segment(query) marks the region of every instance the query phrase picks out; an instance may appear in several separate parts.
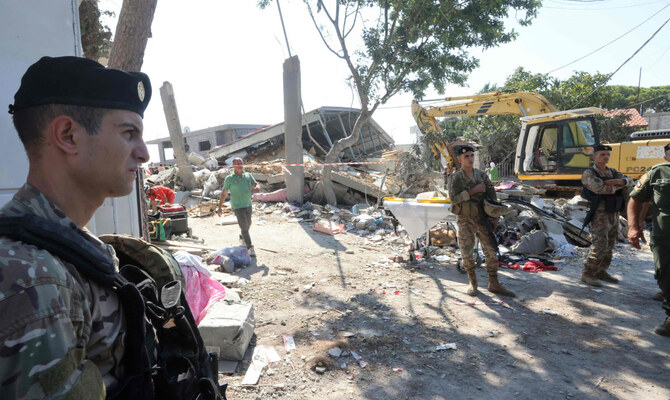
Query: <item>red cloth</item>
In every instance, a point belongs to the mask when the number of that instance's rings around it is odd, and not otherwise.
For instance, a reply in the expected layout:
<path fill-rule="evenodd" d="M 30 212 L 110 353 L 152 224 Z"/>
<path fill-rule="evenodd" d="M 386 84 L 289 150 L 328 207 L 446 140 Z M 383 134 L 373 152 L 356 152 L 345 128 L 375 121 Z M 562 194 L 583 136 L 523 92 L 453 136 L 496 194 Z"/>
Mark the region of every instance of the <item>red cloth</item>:
<path fill-rule="evenodd" d="M 530 260 L 523 265 L 525 266 L 520 266 L 519 264 L 505 265 L 511 269 L 520 269 L 524 271 L 529 272 L 536 273 L 542 271 L 557 271 L 558 269 L 557 267 L 549 265 L 545 265 L 541 261 Z"/>
<path fill-rule="evenodd" d="M 173 204 L 175 199 L 175 192 L 167 187 L 161 186 L 155 186 L 150 189 L 150 198 L 155 201 L 159 204 Z"/>

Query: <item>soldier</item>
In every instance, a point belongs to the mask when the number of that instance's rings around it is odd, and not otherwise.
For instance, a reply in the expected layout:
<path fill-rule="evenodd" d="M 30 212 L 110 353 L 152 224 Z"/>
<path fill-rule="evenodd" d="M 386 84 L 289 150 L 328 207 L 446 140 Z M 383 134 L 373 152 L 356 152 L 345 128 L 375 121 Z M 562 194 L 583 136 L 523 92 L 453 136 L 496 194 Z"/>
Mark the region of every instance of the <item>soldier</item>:
<path fill-rule="evenodd" d="M 644 241 L 642 227 L 639 218 L 644 203 L 652 201 L 652 229 L 650 241 L 650 247 L 654 255 L 655 271 L 655 278 L 661 290 L 662 300 L 662 307 L 667 316 L 663 324 L 657 327 L 654 332 L 663 336 L 670 336 L 670 248 L 667 244 L 667 239 L 670 233 L 670 143 L 664 146 L 666 162 L 654 166 L 640 179 L 632 192 L 627 211 L 629 222 L 628 240 L 635 247 L 640 249 L 640 240 Z"/>
<path fill-rule="evenodd" d="M 618 236 L 619 214 L 625 207 L 625 194 L 623 189 L 633 185 L 633 180 L 627 177 L 615 169 L 606 167 L 610 157 L 611 147 L 603 144 L 595 145 L 593 154 L 594 166 L 583 171 L 582 180 L 583 185 L 582 196 L 590 202 L 590 208 L 584 223 L 586 225 L 590 223 L 589 229 L 592 243 L 582 274 L 581 280 L 589 285 L 598 287 L 602 286 L 601 280 L 612 283 L 619 283 L 618 279 L 610 275 L 607 271 L 612 259 L 613 248 Z"/>
<path fill-rule="evenodd" d="M 449 177 L 448 190 L 452 206 L 452 212 L 458 216 L 458 231 L 457 236 L 463 264 L 469 279 L 469 286 L 466 293 L 475 297 L 477 293 L 477 281 L 473 256 L 475 234 L 479 238 L 485 257 L 486 269 L 489 276 L 488 291 L 505 296 L 514 297 L 515 295 L 511 290 L 506 289 L 499 283 L 497 273 L 499 262 L 497 255 L 497 247 L 491 230 L 489 216 L 484 213 L 484 203 L 485 199 L 496 201 L 496 195 L 493 186 L 486 173 L 474 168 L 474 149 L 470 145 L 453 146 L 461 167 Z"/>
<path fill-rule="evenodd" d="M 149 155 L 143 139 L 143 115 L 151 96 L 150 80 L 144 73 L 108 69 L 94 61 L 77 57 L 43 57 L 27 69 L 9 110 L 30 162 L 27 181 L 0 211 L 3 217 L 37 216 L 60 224 L 99 248 L 106 257 L 118 263 L 113 248 L 104 244 L 84 228 L 106 198 L 124 196 L 132 192 L 140 164 L 148 161 Z M 118 393 L 131 378 L 124 376 L 123 364 L 127 319 L 116 292 L 84 277 L 73 265 L 40 248 L 0 236 L 0 393 L 2 398 L 72 398 L 101 399 Z"/>

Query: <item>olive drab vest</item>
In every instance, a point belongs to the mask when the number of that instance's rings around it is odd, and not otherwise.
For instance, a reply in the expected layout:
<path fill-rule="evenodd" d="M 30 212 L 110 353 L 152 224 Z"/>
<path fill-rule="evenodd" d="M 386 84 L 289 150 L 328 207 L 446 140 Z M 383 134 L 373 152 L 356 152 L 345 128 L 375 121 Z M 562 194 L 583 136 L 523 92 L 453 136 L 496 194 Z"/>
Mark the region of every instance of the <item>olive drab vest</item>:
<path fill-rule="evenodd" d="M 640 178 L 630 196 L 641 202 L 651 201 L 653 205 L 651 209 L 653 226 L 651 234 L 652 238 L 667 240 L 668 235 L 670 235 L 670 163 L 662 163 L 653 167 L 644 175 Z"/>
<path fill-rule="evenodd" d="M 478 169 L 474 169 L 473 179 L 471 180 L 459 169 L 449 177 L 450 196 L 452 193 L 456 194 L 468 191 L 478 184 L 485 184 L 486 180 L 486 174 Z M 470 199 L 456 204 L 452 201 L 452 205 L 451 212 L 459 216 L 479 219 L 483 217 L 481 205 L 486 197 L 486 192 L 470 195 Z"/>

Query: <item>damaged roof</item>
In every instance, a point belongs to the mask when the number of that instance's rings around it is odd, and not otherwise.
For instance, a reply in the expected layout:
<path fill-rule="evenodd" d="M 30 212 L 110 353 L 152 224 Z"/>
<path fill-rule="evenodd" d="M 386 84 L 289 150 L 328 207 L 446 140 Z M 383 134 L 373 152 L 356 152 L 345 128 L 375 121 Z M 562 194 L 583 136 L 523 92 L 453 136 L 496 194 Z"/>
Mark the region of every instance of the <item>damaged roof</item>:
<path fill-rule="evenodd" d="M 317 156 L 325 156 L 324 150 L 328 151 L 336 141 L 350 134 L 360 113 L 360 109 L 336 107 L 322 107 L 306 113 L 303 117 L 302 134 L 303 147 L 309 151 L 313 147 Z M 372 118 L 367 124 L 363 126 L 359 140 L 355 145 L 345 150 L 341 156 L 342 160 L 361 160 L 372 154 L 390 149 L 395 142 Z M 225 158 L 234 153 L 251 148 L 255 148 L 267 142 L 273 141 L 278 142 L 283 141 L 284 129 L 284 122 L 257 130 L 228 143 L 215 147 L 208 154 L 218 159 Z"/>

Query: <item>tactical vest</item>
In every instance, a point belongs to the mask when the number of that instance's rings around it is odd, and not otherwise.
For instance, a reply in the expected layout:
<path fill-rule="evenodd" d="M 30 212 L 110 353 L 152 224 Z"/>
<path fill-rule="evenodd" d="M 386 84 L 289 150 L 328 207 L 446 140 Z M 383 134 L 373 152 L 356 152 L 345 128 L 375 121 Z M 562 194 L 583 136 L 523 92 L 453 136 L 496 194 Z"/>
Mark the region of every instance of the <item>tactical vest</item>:
<path fill-rule="evenodd" d="M 126 319 L 126 335 L 123 359 L 124 374 L 114 391 L 107 393 L 107 398 L 130 399 L 225 399 L 226 384 L 218 385 L 218 364 L 216 356 L 207 353 L 182 289 L 183 276 L 176 260 L 167 252 L 140 239 L 125 235 L 105 235 L 100 239 L 114 247 L 120 261 L 125 264 L 116 273 L 113 261 L 77 232 L 54 222 L 35 215 L 27 215 L 20 217 L 0 217 L 0 235 L 38 247 L 65 261 L 74 265 L 83 276 L 114 291 L 118 297 Z"/>
<path fill-rule="evenodd" d="M 612 194 L 598 194 L 590 190 L 585 186 L 583 186 L 581 196 L 585 199 L 589 201 L 589 208 L 595 210 L 601 202 L 605 205 L 605 211 L 609 213 L 621 212 L 625 209 L 626 201 L 623 190 L 618 190 Z M 604 182 L 610 179 L 603 179 Z M 596 171 L 595 167 L 592 168 Z"/>

